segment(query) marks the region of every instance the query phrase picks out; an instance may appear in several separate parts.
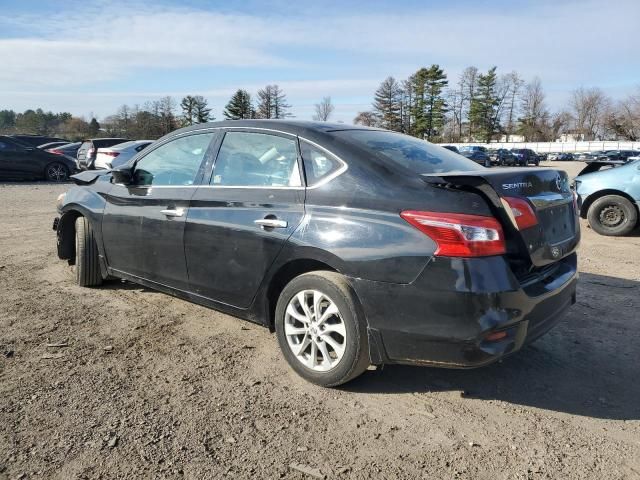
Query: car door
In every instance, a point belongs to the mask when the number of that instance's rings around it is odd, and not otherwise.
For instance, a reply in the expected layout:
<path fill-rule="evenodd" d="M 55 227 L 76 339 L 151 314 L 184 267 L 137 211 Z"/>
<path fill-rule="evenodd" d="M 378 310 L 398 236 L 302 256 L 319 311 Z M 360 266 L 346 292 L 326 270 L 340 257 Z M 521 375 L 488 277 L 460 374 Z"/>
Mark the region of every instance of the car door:
<path fill-rule="evenodd" d="M 42 160 L 42 153 L 33 147 L 27 147 L 7 139 L 3 138 L 0 141 L 0 175 L 6 178 L 41 178 L 44 174 L 44 163 Z"/>
<path fill-rule="evenodd" d="M 185 250 L 189 274 L 190 290 L 198 295 L 239 308 L 249 307 L 267 271 L 290 236 L 302 221 L 304 214 L 304 191 L 297 137 L 282 133 L 232 129 L 226 131 L 221 141 L 214 168 L 208 184 L 198 188 L 192 200 L 185 231 Z"/>
<path fill-rule="evenodd" d="M 106 203 L 102 223 L 102 232 L 107 263 L 115 270 L 177 289 L 187 290 L 188 282 L 183 241 L 184 230 L 190 199 L 203 176 L 204 166 L 211 157 L 210 145 L 216 134 L 210 131 L 203 133 L 195 133 L 174 138 L 158 146 L 139 159 L 134 166 L 131 184 L 125 185 L 115 184 L 105 197 Z"/>

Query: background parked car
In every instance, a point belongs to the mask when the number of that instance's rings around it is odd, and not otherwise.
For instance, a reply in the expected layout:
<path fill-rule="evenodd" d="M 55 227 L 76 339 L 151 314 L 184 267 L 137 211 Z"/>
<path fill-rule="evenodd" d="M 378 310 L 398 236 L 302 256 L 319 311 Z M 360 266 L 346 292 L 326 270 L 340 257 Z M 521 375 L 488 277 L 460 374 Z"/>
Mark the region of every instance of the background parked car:
<path fill-rule="evenodd" d="M 70 174 L 75 172 L 76 168 L 75 162 L 63 156 L 54 154 L 19 142 L 8 136 L 0 136 L 0 177 L 13 180 L 24 179 L 45 179 L 51 181 L 66 181 Z"/>
<path fill-rule="evenodd" d="M 11 137 L 18 140 L 22 143 L 25 143 L 31 146 L 36 147 L 45 143 L 61 141 L 69 143 L 69 140 L 63 138 L 46 136 L 39 135 L 19 134 L 14 134 L 16 135 L 11 135 Z"/>
<path fill-rule="evenodd" d="M 557 160 L 558 158 L 562 153 L 560 152 L 551 152 L 547 154 L 546 160 L 553 161 Z"/>
<path fill-rule="evenodd" d="M 99 169 L 109 169 L 117 167 L 124 164 L 136 154 L 141 151 L 152 143 L 152 140 L 136 140 L 118 144 L 112 147 L 103 148 L 99 148 L 96 157 L 94 164 L 94 168 Z"/>
<path fill-rule="evenodd" d="M 55 141 L 53 142 L 48 142 L 41 145 L 38 145 L 37 148 L 44 150 L 46 150 L 57 147 L 69 144 L 69 142 L 67 141 Z"/>
<path fill-rule="evenodd" d="M 71 161 L 72 161 L 77 171 L 77 165 L 76 161 L 77 155 L 78 150 L 82 143 L 83 142 L 75 142 L 73 143 L 69 143 L 56 147 L 46 149 L 46 151 L 55 155 L 63 155 Z"/>
<path fill-rule="evenodd" d="M 483 166 L 487 167 L 491 167 L 491 160 L 489 156 L 485 147 L 479 146 L 463 146 L 459 148 L 459 153 L 464 156 Z"/>
<path fill-rule="evenodd" d="M 510 165 L 510 166 L 517 165 L 517 159 L 513 153 L 507 149 L 499 148 L 501 149 L 497 149 L 489 151 L 489 156 L 491 160 L 492 164 L 497 165 L 505 166 Z"/>
<path fill-rule="evenodd" d="M 129 139 L 123 138 L 99 138 L 97 139 L 90 139 L 84 140 L 77 153 L 77 168 L 80 170 L 91 170 L 95 168 L 94 165 L 98 149 L 109 147 L 125 142 L 129 142 Z"/>
<path fill-rule="evenodd" d="M 582 173 L 575 178 L 575 189 L 578 195 L 581 217 L 586 218 L 594 231 L 603 235 L 612 236 L 620 236 L 630 233 L 638 224 L 638 205 L 640 201 L 640 161 L 633 160 L 619 166 L 589 173 Z M 600 162 L 591 162 L 595 165 Z"/>
<path fill-rule="evenodd" d="M 575 157 L 573 153 L 561 153 L 556 156 L 556 160 L 559 161 L 571 161 L 575 160 Z"/>
<path fill-rule="evenodd" d="M 459 151 L 457 147 L 452 145 L 442 145 L 442 147 L 451 151 L 455 153 L 459 153 Z"/>
<path fill-rule="evenodd" d="M 585 152 L 581 152 L 577 154 L 576 155 L 576 159 L 580 161 L 585 161 L 585 162 L 597 160 L 599 158 L 603 156 L 605 156 L 608 151 L 601 150 L 599 151 Z"/>
<path fill-rule="evenodd" d="M 512 149 L 511 151 L 516 157 L 518 161 L 518 165 L 525 166 L 529 164 L 539 165 L 540 159 L 538 155 L 533 150 L 529 149 Z"/>
<path fill-rule="evenodd" d="M 630 150 L 613 150 L 605 152 L 605 154 L 597 157 L 597 160 L 616 160 L 626 162 L 629 157 L 640 155 L 640 151 Z"/>

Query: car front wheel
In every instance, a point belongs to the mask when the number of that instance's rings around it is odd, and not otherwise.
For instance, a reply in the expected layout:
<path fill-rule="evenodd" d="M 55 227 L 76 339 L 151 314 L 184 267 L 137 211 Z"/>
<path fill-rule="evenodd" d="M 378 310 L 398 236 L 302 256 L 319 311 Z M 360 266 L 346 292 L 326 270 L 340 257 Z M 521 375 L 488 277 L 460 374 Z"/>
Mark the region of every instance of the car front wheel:
<path fill-rule="evenodd" d="M 275 327 L 279 345 L 287 362 L 305 380 L 326 387 L 338 386 L 351 380 L 363 373 L 369 365 L 369 355 L 365 320 L 359 310 L 355 294 L 343 276 L 335 272 L 319 271 L 303 274 L 293 279 L 283 290 L 279 298 L 276 309 Z"/>
<path fill-rule="evenodd" d="M 616 195 L 606 195 L 594 201 L 587 213 L 587 218 L 590 226 L 599 234 L 609 236 L 621 236 L 629 233 L 637 226 L 638 213 L 633 204 L 626 198 Z"/>
<path fill-rule="evenodd" d="M 76 282 L 79 286 L 88 287 L 102 285 L 102 277 L 100 269 L 97 245 L 94 237 L 94 233 L 87 219 L 83 217 L 78 217 L 75 222 L 75 259 L 74 270 Z"/>

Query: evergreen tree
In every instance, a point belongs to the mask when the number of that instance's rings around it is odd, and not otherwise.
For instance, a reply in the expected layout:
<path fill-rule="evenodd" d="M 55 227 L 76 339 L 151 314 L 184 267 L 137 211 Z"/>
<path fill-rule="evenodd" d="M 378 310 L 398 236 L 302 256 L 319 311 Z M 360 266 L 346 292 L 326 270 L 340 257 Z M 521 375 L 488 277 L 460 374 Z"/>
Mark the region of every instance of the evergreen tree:
<path fill-rule="evenodd" d="M 215 119 L 211 114 L 211 108 L 208 107 L 208 103 L 206 99 L 202 96 L 199 95 L 194 97 L 195 102 L 194 107 L 194 115 L 196 123 L 205 123 Z"/>
<path fill-rule="evenodd" d="M 238 89 L 228 102 L 223 113 L 226 119 L 233 120 L 253 118 L 253 112 L 250 93 L 245 90 Z"/>
<path fill-rule="evenodd" d="M 93 137 L 97 135 L 98 134 L 100 129 L 100 125 L 96 119 L 97 118 L 92 118 L 89 124 L 89 135 Z"/>
<path fill-rule="evenodd" d="M 195 122 L 195 106 L 196 102 L 195 97 L 188 95 L 182 99 L 180 106 L 182 110 L 182 123 L 184 126 L 193 125 Z"/>
<path fill-rule="evenodd" d="M 286 96 L 278 85 L 267 85 L 265 88 L 258 91 L 257 118 L 272 119 L 281 119 L 290 116 L 288 110 L 290 107 L 286 100 Z"/>
<path fill-rule="evenodd" d="M 501 101 L 497 93 L 497 82 L 496 67 L 492 67 L 487 73 L 478 75 L 477 85 L 473 99 L 472 97 L 469 115 L 469 119 L 474 127 L 474 132 L 480 141 L 488 143 L 491 141 L 495 133 L 499 131 L 499 117 L 498 112 Z"/>
<path fill-rule="evenodd" d="M 401 114 L 402 108 L 402 91 L 398 83 L 394 78 L 390 76 L 384 80 L 376 91 L 373 104 L 373 111 L 378 119 L 379 126 L 386 129 L 397 131 L 402 131 L 402 118 Z"/>
<path fill-rule="evenodd" d="M 447 78 L 444 72 L 439 66 L 434 64 L 429 68 L 421 68 L 411 77 L 412 81 L 412 88 L 414 99 L 411 108 L 411 115 L 413 119 L 412 134 L 419 138 L 423 138 L 430 140 L 439 135 L 443 127 L 446 110 L 446 103 L 443 93 L 444 89 L 448 84 Z"/>

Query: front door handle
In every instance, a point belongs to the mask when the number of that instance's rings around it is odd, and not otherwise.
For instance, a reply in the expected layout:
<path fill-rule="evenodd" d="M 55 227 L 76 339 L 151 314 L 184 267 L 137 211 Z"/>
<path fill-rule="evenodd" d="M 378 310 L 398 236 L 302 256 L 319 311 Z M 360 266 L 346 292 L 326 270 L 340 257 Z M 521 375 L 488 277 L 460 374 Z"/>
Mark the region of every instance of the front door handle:
<path fill-rule="evenodd" d="M 263 219 L 259 219 L 254 221 L 254 223 L 265 228 L 286 228 L 289 224 L 285 221 L 272 218 L 265 218 Z"/>
<path fill-rule="evenodd" d="M 184 209 L 182 208 L 177 208 L 175 209 L 169 209 L 161 210 L 161 213 L 168 217 L 180 217 L 184 215 Z"/>

